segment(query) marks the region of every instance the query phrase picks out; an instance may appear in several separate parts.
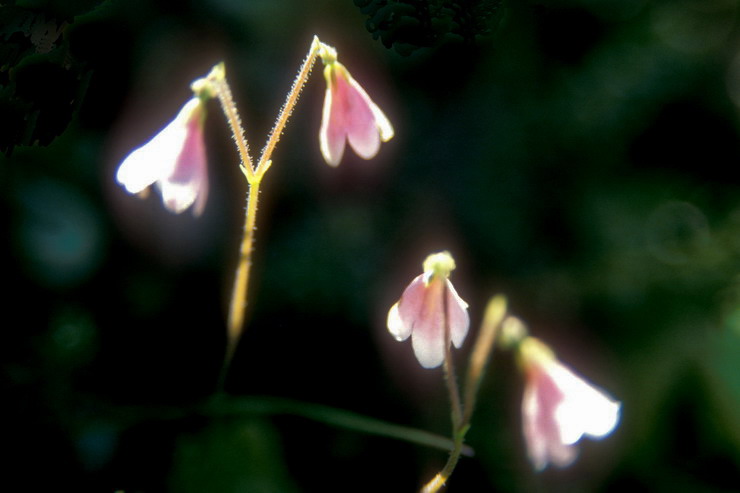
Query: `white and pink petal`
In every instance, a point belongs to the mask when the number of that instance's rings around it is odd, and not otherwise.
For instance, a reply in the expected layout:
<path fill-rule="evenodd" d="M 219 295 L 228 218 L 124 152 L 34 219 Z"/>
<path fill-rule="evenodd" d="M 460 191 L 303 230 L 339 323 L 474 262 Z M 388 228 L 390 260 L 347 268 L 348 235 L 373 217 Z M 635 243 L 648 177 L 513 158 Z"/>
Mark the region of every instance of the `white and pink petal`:
<path fill-rule="evenodd" d="M 160 191 L 166 208 L 176 213 L 180 213 L 194 204 L 194 214 L 199 215 L 203 210 L 208 193 L 208 182 L 206 156 L 202 124 L 204 107 L 202 101 L 195 96 L 185 104 L 174 120 L 146 144 L 132 152 L 122 163 L 116 173 L 116 179 L 128 192 L 133 194 L 142 192 L 155 183 Z"/>
<path fill-rule="evenodd" d="M 342 158 L 347 140 L 355 153 L 364 159 L 370 159 L 377 155 L 381 143 L 390 140 L 393 136 L 393 129 L 387 118 L 362 88 L 352 77 L 342 64 L 335 60 L 326 65 L 324 72 L 327 84 L 322 114 L 322 122 L 319 134 L 321 152 L 326 162 L 332 166 L 337 166 Z"/>
<path fill-rule="evenodd" d="M 598 439 L 609 435 L 618 424 L 621 404 L 573 372 L 557 360 L 546 345 L 529 336 L 520 345 L 520 352 L 526 372 L 526 381 L 522 404 L 523 430 L 530 460 L 538 471 L 550 464 L 560 467 L 569 466 L 577 456 L 576 443 L 585 435 Z"/>
<path fill-rule="evenodd" d="M 469 316 L 467 312 L 467 305 L 459 296 L 446 276 L 450 273 L 435 275 L 433 268 L 428 270 L 414 278 L 404 291 L 399 302 L 391 307 L 387 320 L 388 331 L 398 340 L 402 341 L 411 336 L 414 354 L 423 368 L 435 368 L 443 363 L 447 347 L 451 340 L 455 347 L 461 346 L 467 334 L 469 323 Z M 449 326 L 449 341 L 446 332 Z"/>
<path fill-rule="evenodd" d="M 450 328 L 450 334 L 453 345 L 457 348 L 461 347 L 467 335 L 469 327 L 469 315 L 467 309 L 468 305 L 458 294 L 451 282 L 447 278 L 446 282 L 447 292 L 447 303 L 448 321 Z"/>

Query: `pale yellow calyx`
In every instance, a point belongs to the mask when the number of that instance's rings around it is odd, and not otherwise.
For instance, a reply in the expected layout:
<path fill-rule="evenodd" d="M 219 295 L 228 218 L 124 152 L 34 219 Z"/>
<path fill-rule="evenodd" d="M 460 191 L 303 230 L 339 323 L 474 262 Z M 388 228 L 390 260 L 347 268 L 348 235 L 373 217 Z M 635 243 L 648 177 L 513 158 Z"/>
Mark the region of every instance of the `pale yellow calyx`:
<path fill-rule="evenodd" d="M 525 336 L 518 345 L 518 354 L 520 363 L 524 369 L 532 365 L 536 365 L 542 367 L 556 360 L 554 352 L 545 344 L 535 337 Z"/>
<path fill-rule="evenodd" d="M 517 347 L 528 339 L 534 339 L 528 336 L 528 330 L 522 321 L 518 318 L 514 316 L 507 316 L 502 323 L 499 339 L 500 346 L 504 349 L 511 349 Z"/>
<path fill-rule="evenodd" d="M 225 79 L 225 66 L 224 62 L 220 62 L 212 68 L 208 75 L 193 81 L 190 86 L 195 96 L 204 101 L 216 97 L 217 91 L 214 84 Z"/>
<path fill-rule="evenodd" d="M 336 49 L 322 42 L 319 41 L 318 54 L 321 58 L 324 65 L 329 65 L 335 63 L 337 60 L 337 53 Z"/>
<path fill-rule="evenodd" d="M 449 252 L 443 251 L 428 256 L 423 263 L 423 268 L 425 276 L 425 282 L 428 284 L 431 279 L 434 278 L 447 279 L 452 271 L 456 268 L 455 262 Z"/>

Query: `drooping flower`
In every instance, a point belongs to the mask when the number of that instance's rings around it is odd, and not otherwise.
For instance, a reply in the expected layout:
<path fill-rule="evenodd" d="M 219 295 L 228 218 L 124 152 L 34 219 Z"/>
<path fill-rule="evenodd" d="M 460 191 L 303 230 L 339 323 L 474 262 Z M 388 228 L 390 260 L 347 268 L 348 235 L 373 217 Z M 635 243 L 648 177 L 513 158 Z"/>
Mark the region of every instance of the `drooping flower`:
<path fill-rule="evenodd" d="M 356 153 L 364 159 L 371 159 L 377 154 L 381 143 L 389 141 L 394 135 L 393 127 L 385 115 L 372 100 L 341 63 L 336 60 L 336 50 L 322 43 L 320 53 L 325 65 L 324 74 L 327 84 L 322 115 L 322 121 L 319 135 L 321 151 L 326 162 L 332 166 L 337 166 L 341 161 L 347 140 Z"/>
<path fill-rule="evenodd" d="M 204 208 L 208 193 L 208 179 L 203 127 L 205 112 L 204 99 L 196 96 L 186 103 L 173 121 L 148 142 L 129 154 L 119 167 L 116 174 L 116 180 L 131 194 L 139 194 L 146 191 L 151 185 L 156 184 L 161 193 L 165 207 L 175 213 L 180 213 L 192 206 L 195 217 L 201 214 Z"/>
<path fill-rule="evenodd" d="M 526 377 L 522 406 L 524 436 L 530 460 L 536 470 L 541 471 L 549 464 L 565 468 L 576 459 L 578 451 L 575 444 L 585 435 L 597 439 L 604 438 L 614 430 L 620 418 L 621 403 L 614 400 L 603 391 L 592 385 L 559 362 L 550 348 L 536 338 L 526 336 L 518 346 L 520 361 Z"/>
<path fill-rule="evenodd" d="M 411 335 L 414 354 L 423 368 L 436 368 L 444 361 L 445 353 L 450 342 L 457 348 L 461 347 L 467 334 L 469 325 L 469 316 L 467 310 L 467 303 L 460 298 L 449 279 L 449 274 L 456 267 L 453 259 L 447 251 L 428 256 L 423 265 L 424 273 L 416 277 L 404 291 L 399 301 L 392 306 L 388 313 L 387 326 L 390 333 L 399 341 L 405 340 Z"/>

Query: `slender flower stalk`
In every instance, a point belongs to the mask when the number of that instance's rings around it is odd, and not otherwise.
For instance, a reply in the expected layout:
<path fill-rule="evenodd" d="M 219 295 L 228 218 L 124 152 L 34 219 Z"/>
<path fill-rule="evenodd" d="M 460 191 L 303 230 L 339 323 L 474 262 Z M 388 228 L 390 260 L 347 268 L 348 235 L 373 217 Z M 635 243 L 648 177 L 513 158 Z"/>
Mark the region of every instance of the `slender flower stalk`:
<path fill-rule="evenodd" d="M 448 458 L 448 460 L 442 470 L 433 477 L 434 478 L 424 485 L 420 491 L 422 493 L 435 493 L 442 489 L 453 472 L 458 462 L 464 447 L 464 439 L 467 429 L 465 429 L 453 434 L 453 447 Z"/>
<path fill-rule="evenodd" d="M 442 470 L 435 475 L 433 479 L 422 488 L 421 493 L 435 493 L 443 486 L 454 470 L 459 460 L 468 426 L 463 422 L 463 411 L 459 388 L 457 382 L 454 364 L 451 351 L 451 336 L 450 325 L 447 316 L 447 302 L 446 297 L 443 302 L 444 308 L 443 313 L 445 341 L 446 341 L 443 365 L 445 380 L 449 395 L 451 407 L 452 435 L 453 447 L 446 463 Z"/>
<path fill-rule="evenodd" d="M 495 295 L 487 304 L 480 330 L 471 354 L 465 383 L 463 423 L 470 423 L 478 391 L 486 368 L 490 361 L 494 345 L 502 322 L 506 314 L 507 306 L 507 299 L 502 295 Z"/>
<path fill-rule="evenodd" d="M 445 466 L 429 483 L 423 487 L 422 492 L 436 492 L 446 481 L 456 466 L 464 445 L 464 437 L 468 427 L 464 420 L 463 409 L 452 356 L 451 345 L 460 348 L 468 332 L 469 320 L 467 305 L 459 296 L 449 280 L 450 273 L 456 268 L 454 260 L 448 252 L 441 252 L 427 256 L 423 264 L 423 273 L 415 278 L 404 291 L 399 301 L 392 306 L 388 313 L 387 326 L 389 331 L 397 340 L 402 341 L 411 336 L 414 353 L 423 368 L 434 368 L 443 363 L 445 383 L 450 397 L 453 446 Z"/>
<path fill-rule="evenodd" d="M 344 80 L 351 79 L 345 69 L 336 62 L 336 50 L 320 41 L 318 37 L 314 35 L 307 55 L 302 64 L 256 164 L 252 161 L 239 114 L 227 81 L 223 62 L 214 66 L 207 76 L 193 82 L 191 87 L 197 96 L 185 106 L 173 123 L 148 144 L 132 154 L 119 169 L 117 179 L 131 193 L 139 193 L 155 182 L 160 186 L 167 207 L 178 213 L 195 203 L 194 214 L 200 214 L 207 192 L 207 176 L 205 172 L 205 155 L 202 140 L 203 101 L 212 97 L 217 97 L 231 129 L 240 159 L 240 166 L 248 185 L 243 233 L 229 307 L 227 326 L 227 349 L 220 380 L 221 386 L 243 330 L 254 244 L 260 185 L 272 162 L 272 154 L 292 113 L 317 57 L 321 56 L 329 71 L 345 74 Z M 364 105 L 353 110 L 345 105 L 343 116 L 353 118 L 355 113 L 363 111 Z M 383 139 L 392 137 L 392 129 L 386 119 L 382 126 Z M 366 146 L 365 158 L 371 158 L 378 151 Z M 160 155 L 165 157 L 164 164 L 156 164 Z M 153 162 L 156 166 L 142 166 Z"/>
<path fill-rule="evenodd" d="M 256 172 L 260 171 L 264 173 L 270 165 L 271 157 L 275 147 L 280 139 L 284 128 L 297 102 L 304 85 L 309 77 L 312 68 L 318 54 L 323 45 L 317 36 L 314 35 L 309 51 L 289 92 L 285 103 L 263 149 L 258 163 Z"/>
<path fill-rule="evenodd" d="M 302 64 L 256 164 L 252 161 L 239 114 L 228 83 L 224 63 L 219 63 L 204 77 L 194 81 L 191 86 L 195 96 L 182 108 L 177 117 L 149 142 L 129 155 L 117 170 L 116 179 L 130 193 L 143 194 L 154 183 L 160 189 L 165 206 L 177 214 L 192 206 L 195 216 L 202 214 L 208 191 L 203 127 L 206 100 L 217 97 L 233 134 L 240 160 L 240 167 L 247 182 L 247 200 L 243 231 L 228 313 L 226 354 L 219 382 L 221 388 L 243 330 L 254 244 L 260 186 L 266 173 L 272 165 L 272 155 L 297 102 L 317 57 L 321 56 L 332 78 L 330 94 L 336 97 L 330 113 L 334 118 L 341 113 L 342 121 L 361 121 L 365 125 L 359 134 L 353 131 L 349 141 L 364 158 L 369 159 L 376 153 L 380 137 L 385 141 L 392 136 L 393 130 L 388 121 L 351 77 L 344 67 L 336 61 L 337 51 L 314 36 L 307 55 Z M 382 120 L 370 135 L 365 124 L 378 123 L 378 115 L 382 115 Z M 376 120 L 367 119 L 368 108 Z"/>
<path fill-rule="evenodd" d="M 226 116 L 230 124 L 240 153 L 241 167 L 248 184 L 247 201 L 243 234 L 229 308 L 228 323 L 228 334 L 226 358 L 222 372 L 222 381 L 235 351 L 243 329 L 252 259 L 260 185 L 265 174 L 272 164 L 271 156 L 298 99 L 314 63 L 321 44 L 318 37 L 314 36 L 308 53 L 302 65 L 255 167 L 252 162 L 248 152 L 248 146 L 243 136 L 238 112 L 231 96 L 231 92 L 221 69 L 219 74 L 217 65 L 214 69 L 218 83 L 214 84 Z"/>
<path fill-rule="evenodd" d="M 226 79 L 225 66 L 223 62 L 215 65 L 206 78 L 200 80 L 205 84 L 209 84 L 219 101 L 225 116 L 231 128 L 233 137 L 237 147 L 241 161 L 240 166 L 247 176 L 248 182 L 253 176 L 253 166 L 251 158 L 249 154 L 249 147 L 242 127 L 241 120 L 234 102 L 231 90 Z M 198 85 L 201 81 L 196 81 L 193 85 Z"/>
<path fill-rule="evenodd" d="M 452 437 L 453 445 L 445 465 L 441 471 L 435 475 L 433 479 L 424 486 L 421 491 L 423 493 L 434 493 L 444 486 L 447 480 L 453 472 L 460 458 L 464 444 L 464 438 L 469 428 L 469 424 L 463 421 L 463 411 L 459 389 L 457 384 L 452 356 L 449 345 L 446 350 L 444 363 L 445 379 L 451 403 Z"/>
<path fill-rule="evenodd" d="M 484 318 L 475 344 L 473 348 L 465 384 L 464 394 L 465 398 L 464 405 L 460 405 L 457 386 L 449 383 L 455 378 L 449 346 L 445 361 L 446 379 L 453 404 L 452 409 L 453 431 L 452 437 L 453 447 L 446 463 L 442 470 L 433 477 L 422 489 L 421 493 L 435 493 L 442 488 L 455 469 L 465 445 L 464 440 L 470 426 L 477 393 L 479 389 L 484 371 L 490 359 L 498 331 L 506 312 L 506 298 L 500 295 L 492 298 L 487 305 Z M 455 398 L 461 411 L 456 411 Z"/>
<path fill-rule="evenodd" d="M 224 371 L 228 366 L 240 339 L 244 323 L 244 318 L 247 302 L 247 297 L 252 261 L 252 255 L 256 225 L 256 217 L 262 173 L 248 178 L 248 186 L 246 210 L 242 241 L 240 245 L 238 261 L 232 291 L 227 324 L 227 348 Z M 242 166 L 242 170 L 246 177 L 251 166 Z"/>
<path fill-rule="evenodd" d="M 330 113 L 336 122 L 337 115 L 341 115 L 341 122 L 355 121 L 362 122 L 360 133 L 350 131 L 350 142 L 367 160 L 376 153 L 380 138 L 387 140 L 392 136 L 393 130 L 386 118 L 354 81 L 344 67 L 336 61 L 337 51 L 314 36 L 307 55 L 302 64 L 256 164 L 252 161 L 239 114 L 227 81 L 223 62 L 215 65 L 208 75 L 193 82 L 191 87 L 196 95 L 182 109 L 174 121 L 148 143 L 131 153 L 118 169 L 116 179 L 130 193 L 143 193 L 153 183 L 160 188 L 165 206 L 177 214 L 193 205 L 194 214 L 199 216 L 205 203 L 208 187 L 203 139 L 204 101 L 217 96 L 231 129 L 240 159 L 240 167 L 248 183 L 246 211 L 242 238 L 229 308 L 227 327 L 227 350 L 221 377 L 221 385 L 242 333 L 246 308 L 253 253 L 260 184 L 272 163 L 272 154 L 292 113 L 317 57 L 321 57 L 327 67 L 326 73 L 332 73 L 329 95 L 334 95 L 335 102 Z M 375 125 L 379 120 L 378 127 L 368 133 L 368 125 Z M 368 110 L 374 119 L 367 117 Z"/>
<path fill-rule="evenodd" d="M 208 76 L 193 84 L 208 84 L 218 98 L 225 116 L 230 126 L 240 159 L 240 167 L 248 182 L 247 207 L 247 213 L 245 217 L 244 235 L 239 252 L 239 256 L 230 306 L 227 330 L 227 345 L 226 356 L 221 377 L 222 381 L 229 365 L 239 339 L 243 320 L 251 261 L 251 255 L 255 225 L 258 194 L 259 180 L 255 177 L 253 165 L 249 152 L 249 148 L 229 84 L 226 79 L 224 63 L 218 63 L 211 71 Z"/>

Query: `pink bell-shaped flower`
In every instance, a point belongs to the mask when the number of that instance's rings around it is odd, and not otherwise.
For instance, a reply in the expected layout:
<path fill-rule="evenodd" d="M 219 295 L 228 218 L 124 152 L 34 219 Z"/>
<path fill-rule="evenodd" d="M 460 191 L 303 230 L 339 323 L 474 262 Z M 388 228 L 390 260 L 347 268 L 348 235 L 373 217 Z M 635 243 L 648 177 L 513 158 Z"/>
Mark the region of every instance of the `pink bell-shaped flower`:
<path fill-rule="evenodd" d="M 598 439 L 605 437 L 615 429 L 620 417 L 621 403 L 614 400 L 600 389 L 596 388 L 558 361 L 550 348 L 536 338 L 526 336 L 519 345 L 519 357 L 526 376 L 522 407 L 524 436 L 530 460 L 536 470 L 542 471 L 549 463 L 562 468 L 570 465 L 577 456 L 576 443 L 585 435 Z"/>
<path fill-rule="evenodd" d="M 130 194 L 139 194 L 146 191 L 150 185 L 156 184 L 160 191 L 166 209 L 179 214 L 193 205 L 193 215 L 198 216 L 203 212 L 208 193 L 208 181 L 206 155 L 204 141 L 203 123 L 205 116 L 204 100 L 196 96 L 186 103 L 173 121 L 148 142 L 128 155 L 117 170 L 116 179 Z"/>
<path fill-rule="evenodd" d="M 424 273 L 416 277 L 404 291 L 399 301 L 393 305 L 388 314 L 387 325 L 389 332 L 400 342 L 412 336 L 412 345 L 415 355 L 422 367 L 433 368 L 441 365 L 444 360 L 447 346 L 450 342 L 457 348 L 461 347 L 467 334 L 469 325 L 469 316 L 467 310 L 467 303 L 460 298 L 448 278 L 450 273 L 455 267 L 454 261 L 447 251 L 428 256 L 424 263 Z"/>
<path fill-rule="evenodd" d="M 336 52 L 333 48 L 322 44 L 321 56 L 325 64 L 324 74 L 327 84 L 324 100 L 320 133 L 320 147 L 324 158 L 329 165 L 336 166 L 340 163 L 345 149 L 345 141 L 349 141 L 350 145 L 359 156 L 365 159 L 371 159 L 378 153 L 381 141 L 387 143 L 394 135 L 393 127 L 385 115 L 371 99 L 340 62 L 336 61 Z"/>

